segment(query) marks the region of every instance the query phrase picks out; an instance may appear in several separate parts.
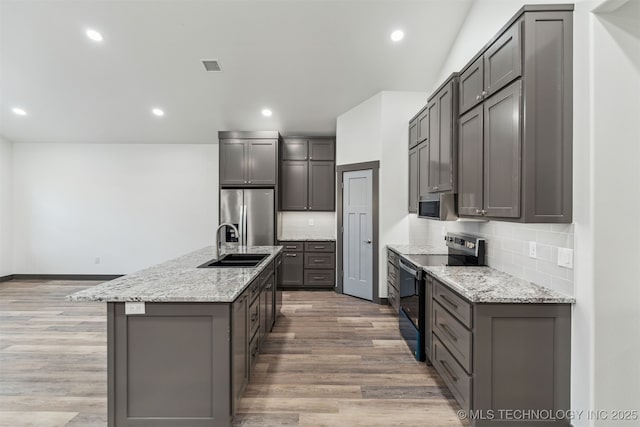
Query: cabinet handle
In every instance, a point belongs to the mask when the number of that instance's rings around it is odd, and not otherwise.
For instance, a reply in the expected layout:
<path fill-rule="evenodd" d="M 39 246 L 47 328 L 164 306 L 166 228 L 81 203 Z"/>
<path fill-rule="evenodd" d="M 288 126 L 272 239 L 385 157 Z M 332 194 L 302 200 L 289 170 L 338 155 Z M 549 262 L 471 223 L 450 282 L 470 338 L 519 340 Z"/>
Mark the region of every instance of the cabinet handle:
<path fill-rule="evenodd" d="M 248 183 L 252 183 L 251 179 L 250 181 L 249 179 Z"/>
<path fill-rule="evenodd" d="M 317 259 L 313 261 L 315 262 L 313 263 L 323 263 L 326 261 L 321 259 Z"/>
<path fill-rule="evenodd" d="M 457 337 L 446 324 L 442 323 L 439 324 L 439 325 L 447 335 L 456 342 L 458 341 Z"/>
<path fill-rule="evenodd" d="M 439 188 L 439 186 L 435 186 L 434 188 L 433 186 L 433 190 L 438 190 Z"/>
<path fill-rule="evenodd" d="M 478 209 L 475 210 L 476 214 L 482 214 L 482 210 Z"/>
<path fill-rule="evenodd" d="M 309 160 L 312 160 L 314 158 L 311 156 L 310 155 Z"/>
<path fill-rule="evenodd" d="M 291 246 L 286 246 L 286 249 L 295 249 L 298 247 L 295 245 Z"/>
<path fill-rule="evenodd" d="M 245 183 L 247 183 L 246 179 L 244 182 Z"/>
<path fill-rule="evenodd" d="M 458 305 L 453 302 L 444 295 L 441 294 L 440 297 L 443 301 L 447 303 L 453 307 L 457 310 L 458 309 Z"/>
<path fill-rule="evenodd" d="M 453 373 L 449 366 L 447 362 L 443 360 L 440 360 L 440 362 L 447 373 L 453 380 L 455 382 L 457 382 L 458 381 L 458 377 Z"/>
<path fill-rule="evenodd" d="M 482 96 L 481 95 L 477 95 L 476 98 L 477 102 L 478 101 L 482 99 Z"/>
<path fill-rule="evenodd" d="M 325 246 L 314 246 L 314 249 L 325 249 Z"/>
<path fill-rule="evenodd" d="M 321 276 L 314 276 L 313 279 L 316 280 L 322 280 L 325 278 Z"/>
<path fill-rule="evenodd" d="M 487 96 L 488 94 L 488 92 L 486 91 L 482 91 L 481 94 L 483 98 Z"/>
<path fill-rule="evenodd" d="M 295 254 L 285 254 L 285 256 L 290 257 L 297 257 L 297 254 L 293 253 Z"/>
<path fill-rule="evenodd" d="M 307 207 L 302 208 L 305 210 L 307 210 Z"/>

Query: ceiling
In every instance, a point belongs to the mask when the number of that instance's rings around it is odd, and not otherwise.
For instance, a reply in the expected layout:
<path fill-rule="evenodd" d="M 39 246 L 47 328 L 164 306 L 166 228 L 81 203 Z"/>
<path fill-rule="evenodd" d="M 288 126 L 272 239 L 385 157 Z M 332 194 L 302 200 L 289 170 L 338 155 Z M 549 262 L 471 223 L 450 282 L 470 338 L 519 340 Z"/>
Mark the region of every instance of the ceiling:
<path fill-rule="evenodd" d="M 283 134 L 334 134 L 337 116 L 382 90 L 423 91 L 431 89 L 470 6 L 471 0 L 381 0 L 302 0 L 284 1 L 264 0 L 200 1 L 112 0 L 77 1 L 63 0 L 0 0 L 0 134 L 15 142 L 150 143 L 208 143 L 217 141 L 217 130 L 278 130 Z M 219 59 L 223 73 L 207 73 L 200 61 L 204 59 Z M 105 37 L 102 43 L 94 43 L 85 36 L 86 28 L 95 28 Z M 388 35 L 399 27 L 407 34 L 402 42 L 393 43 Z M 151 115 L 151 107 L 163 108 L 165 116 L 161 118 Z M 265 106 L 273 110 L 272 118 L 263 117 L 260 112 Z M 14 106 L 28 111 L 25 117 L 11 113 Z"/>

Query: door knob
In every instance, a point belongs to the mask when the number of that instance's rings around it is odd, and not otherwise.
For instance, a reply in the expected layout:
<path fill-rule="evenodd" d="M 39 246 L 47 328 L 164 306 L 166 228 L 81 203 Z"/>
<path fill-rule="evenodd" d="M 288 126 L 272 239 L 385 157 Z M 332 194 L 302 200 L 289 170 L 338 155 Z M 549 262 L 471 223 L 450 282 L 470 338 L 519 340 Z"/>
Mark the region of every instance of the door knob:
<path fill-rule="evenodd" d="M 370 244 L 373 242 L 371 241 L 373 240 L 369 239 L 365 241 L 365 243 Z"/>

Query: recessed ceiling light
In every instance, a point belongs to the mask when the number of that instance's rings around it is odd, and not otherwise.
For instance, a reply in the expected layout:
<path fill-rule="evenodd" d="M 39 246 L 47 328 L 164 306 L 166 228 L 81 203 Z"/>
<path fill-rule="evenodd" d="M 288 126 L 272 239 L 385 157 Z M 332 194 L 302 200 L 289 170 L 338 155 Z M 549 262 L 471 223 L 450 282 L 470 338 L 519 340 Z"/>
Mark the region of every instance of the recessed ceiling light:
<path fill-rule="evenodd" d="M 12 112 L 17 115 L 21 116 L 25 116 L 27 114 L 25 110 L 21 108 L 15 107 L 13 109 L 12 107 Z"/>
<path fill-rule="evenodd" d="M 390 36 L 391 40 L 395 42 L 401 41 L 404 37 L 404 32 L 401 30 L 396 30 L 392 32 Z"/>
<path fill-rule="evenodd" d="M 266 108 L 261 111 L 261 112 L 263 116 L 268 117 L 272 116 L 272 111 L 269 109 Z"/>
<path fill-rule="evenodd" d="M 155 116 L 161 117 L 165 114 L 163 110 L 159 108 L 154 108 L 153 107 L 152 112 Z"/>
<path fill-rule="evenodd" d="M 103 36 L 97 31 L 93 29 L 87 29 L 86 32 L 86 36 L 90 39 L 96 42 L 102 42 L 103 40 Z"/>

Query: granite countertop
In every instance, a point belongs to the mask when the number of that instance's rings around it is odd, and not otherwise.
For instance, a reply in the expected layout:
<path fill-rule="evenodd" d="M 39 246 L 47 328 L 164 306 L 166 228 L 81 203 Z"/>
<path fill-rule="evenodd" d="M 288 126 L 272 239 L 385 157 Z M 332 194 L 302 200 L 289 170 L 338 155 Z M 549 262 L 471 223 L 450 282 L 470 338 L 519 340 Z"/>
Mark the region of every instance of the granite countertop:
<path fill-rule="evenodd" d="M 251 282 L 282 249 L 282 246 L 259 246 L 239 247 L 231 245 L 222 249 L 220 253 L 234 253 L 238 252 L 270 254 L 270 255 L 255 268 L 196 268 L 200 265 L 214 258 L 214 247 L 210 246 L 146 269 L 83 290 L 66 297 L 72 301 L 94 301 L 125 302 L 129 301 L 152 302 L 211 302 L 232 303 Z"/>
<path fill-rule="evenodd" d="M 575 298 L 516 277 L 489 267 L 432 266 L 426 266 L 422 268 L 450 288 L 464 297 L 474 303 L 528 303 L 532 304 L 541 303 L 575 303 Z"/>
<path fill-rule="evenodd" d="M 278 238 L 278 241 L 334 241 L 337 239 L 334 237 L 315 237 L 296 235 L 295 237 L 291 236 L 283 236 Z"/>
<path fill-rule="evenodd" d="M 421 245 L 399 244 L 388 244 L 387 247 L 397 253 L 401 255 L 420 255 L 424 254 L 431 255 L 448 255 L 448 250 L 446 246 L 439 247 L 431 245 Z"/>

